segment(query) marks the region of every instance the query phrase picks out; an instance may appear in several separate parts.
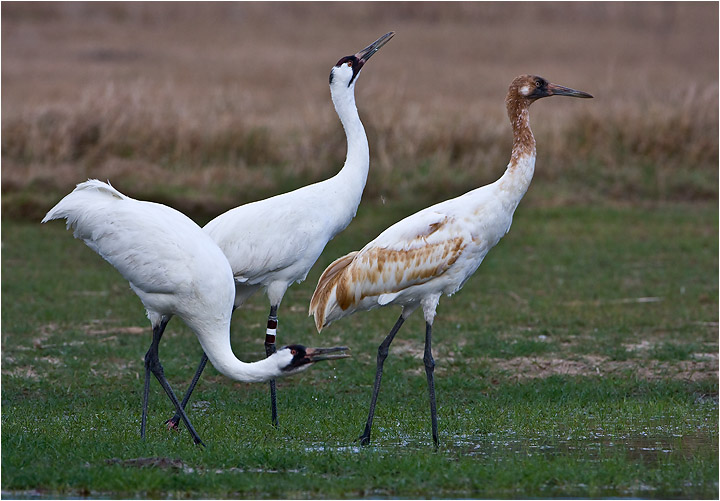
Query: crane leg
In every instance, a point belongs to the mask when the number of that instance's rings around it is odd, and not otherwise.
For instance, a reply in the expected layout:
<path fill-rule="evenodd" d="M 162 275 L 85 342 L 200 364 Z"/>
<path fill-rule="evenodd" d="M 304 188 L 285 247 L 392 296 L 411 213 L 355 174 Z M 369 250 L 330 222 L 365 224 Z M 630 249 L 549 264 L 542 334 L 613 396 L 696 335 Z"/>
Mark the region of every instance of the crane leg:
<path fill-rule="evenodd" d="M 208 361 L 207 355 L 203 352 L 199 365 L 188 389 L 185 394 L 181 403 L 182 409 L 185 409 L 192 393 Z M 180 414 L 177 411 L 173 417 L 165 422 L 168 428 L 177 430 L 179 422 L 181 418 Z"/>
<path fill-rule="evenodd" d="M 158 349 L 160 340 L 168 321 L 164 319 L 157 327 L 153 326 L 153 340 L 149 349 L 145 356 L 146 378 L 143 406 L 143 415 L 141 431 L 141 435 L 144 437 L 147 409 L 147 399 L 149 387 L 149 377 L 148 373 L 152 372 L 174 405 L 181 418 L 191 434 L 195 443 L 205 445 L 202 441 L 192 425 L 165 377 L 163 368 L 159 359 Z"/>
<path fill-rule="evenodd" d="M 265 344 L 266 356 L 268 357 L 276 352 L 276 347 L 275 343 L 276 339 L 276 334 L 278 323 L 277 312 L 278 306 L 272 304 L 268 318 Z M 276 383 L 274 379 L 269 381 L 271 406 L 271 421 L 274 427 L 278 427 L 277 401 L 276 394 Z"/>
<path fill-rule="evenodd" d="M 153 341 L 150 348 L 145 356 L 145 371 L 144 386 L 141 425 L 141 439 L 145 439 L 149 394 L 151 367 L 150 363 L 151 353 L 155 344 L 156 333 L 160 332 L 159 336 L 161 337 L 169 320 L 169 319 L 163 316 L 158 326 L 153 325 Z M 159 343 L 159 337 L 157 342 Z"/>
<path fill-rule="evenodd" d="M 436 450 L 438 446 L 437 417 L 434 381 L 434 371 L 435 363 L 432 354 L 431 342 L 432 328 L 432 324 L 426 321 L 426 334 L 424 355 L 423 359 L 427 378 L 430 403 L 432 435 Z"/>
<path fill-rule="evenodd" d="M 381 344 L 378 349 L 376 374 L 373 389 L 369 413 L 365 428 L 363 433 L 358 439 L 362 445 L 368 445 L 370 442 L 371 431 L 377 399 L 380 387 L 384 362 L 388 354 L 389 347 L 404 321 L 403 315 L 401 314 L 389 334 Z"/>
<path fill-rule="evenodd" d="M 208 361 L 208 356 L 204 352 L 188 389 L 185 394 L 181 403 L 181 407 L 185 409 L 192 393 Z M 165 422 L 169 430 L 173 429 L 178 431 L 178 425 L 181 418 L 180 414 L 177 411 L 174 416 Z M 233 312 L 237 309 L 237 305 L 233 307 Z"/>
<path fill-rule="evenodd" d="M 148 401 L 149 397 L 150 377 L 151 372 L 147 360 L 149 355 L 149 351 L 144 358 L 146 359 L 145 366 L 144 389 L 143 396 L 142 415 L 141 422 L 141 426 L 140 437 L 144 440 L 145 436 L 147 417 Z"/>

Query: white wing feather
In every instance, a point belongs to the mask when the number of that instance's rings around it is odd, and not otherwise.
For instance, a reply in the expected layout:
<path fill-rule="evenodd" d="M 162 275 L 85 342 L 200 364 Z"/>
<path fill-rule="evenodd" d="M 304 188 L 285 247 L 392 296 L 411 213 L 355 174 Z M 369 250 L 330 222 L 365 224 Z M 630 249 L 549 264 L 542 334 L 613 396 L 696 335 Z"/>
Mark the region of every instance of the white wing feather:
<path fill-rule="evenodd" d="M 223 251 L 231 265 L 236 281 L 250 285 L 265 283 L 269 279 L 291 282 L 303 280 L 321 253 L 326 243 L 348 225 L 355 213 L 329 208 L 325 186 L 328 182 L 322 182 L 270 198 L 240 206 L 218 216 L 205 226 L 204 230 Z"/>
<path fill-rule="evenodd" d="M 216 272 L 220 280 L 225 272 L 229 278 L 229 264 L 226 269 L 221 264 L 226 261 L 221 252 L 194 222 L 181 213 L 167 206 L 133 199 L 122 194 L 107 184 L 94 180 L 80 184 L 47 213 L 42 222 L 63 218 L 67 219 L 67 226 L 74 229 L 74 236 L 80 239 L 118 270 L 130 283 L 146 305 L 151 308 L 160 306 L 147 303 L 150 295 L 177 294 L 191 287 L 197 268 L 198 261 L 217 263 L 204 273 Z"/>
<path fill-rule="evenodd" d="M 318 329 L 353 312 L 390 304 L 413 305 L 430 293 L 452 294 L 459 289 L 478 267 L 487 253 L 508 230 L 512 216 L 511 211 L 507 218 L 487 217 L 488 213 L 498 213 L 498 204 L 502 204 L 490 191 L 492 184 L 464 195 L 427 208 L 409 216 L 388 228 L 354 255 L 339 259 L 337 263 L 343 265 L 343 269 L 321 277 L 311 303 L 310 313 L 315 315 Z"/>

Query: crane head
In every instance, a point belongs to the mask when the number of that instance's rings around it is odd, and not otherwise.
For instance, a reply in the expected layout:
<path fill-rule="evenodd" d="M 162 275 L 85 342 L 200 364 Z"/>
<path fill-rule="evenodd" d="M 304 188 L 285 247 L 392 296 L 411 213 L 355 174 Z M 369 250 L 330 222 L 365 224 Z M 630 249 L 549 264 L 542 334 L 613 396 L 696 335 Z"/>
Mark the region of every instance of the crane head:
<path fill-rule="evenodd" d="M 541 77 L 532 75 L 523 75 L 514 79 L 511 85 L 508 97 L 510 98 L 512 94 L 516 94 L 516 98 L 525 99 L 531 102 L 544 97 L 555 96 L 567 96 L 581 98 L 592 98 L 593 96 L 587 93 L 551 83 Z"/>
<path fill-rule="evenodd" d="M 320 361 L 347 358 L 351 356 L 347 352 L 348 347 L 316 348 L 307 348 L 301 345 L 290 345 L 282 348 L 275 354 L 283 359 L 281 369 L 285 375 L 290 375 L 304 370 L 308 368 L 313 364 Z"/>
<path fill-rule="evenodd" d="M 340 59 L 331 71 L 329 79 L 331 85 L 341 83 L 349 87 L 354 83 L 357 76 L 364 65 L 374 54 L 394 36 L 394 32 L 389 32 L 378 39 L 367 47 L 353 55 L 346 56 Z"/>

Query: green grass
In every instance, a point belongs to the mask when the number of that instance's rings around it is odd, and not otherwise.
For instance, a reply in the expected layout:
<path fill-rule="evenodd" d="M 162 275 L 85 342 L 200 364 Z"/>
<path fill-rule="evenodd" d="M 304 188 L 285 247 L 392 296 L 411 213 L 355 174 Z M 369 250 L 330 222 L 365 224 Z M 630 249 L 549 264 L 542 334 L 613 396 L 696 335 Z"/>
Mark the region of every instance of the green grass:
<path fill-rule="evenodd" d="M 431 447 L 427 392 L 422 364 L 423 322 L 420 314 L 410 318 L 399 333 L 388 357 L 370 448 L 354 443 L 366 419 L 377 347 L 400 311 L 387 309 L 351 316 L 317 336 L 305 310 L 320 272 L 333 258 L 361 246 L 385 227 L 418 207 L 363 205 L 352 225 L 329 245 L 305 283 L 291 287 L 280 309 L 280 341 L 319 346 L 343 343 L 351 347 L 354 358 L 317 366 L 299 377 L 279 381 L 280 430 L 270 426 L 267 386 L 234 383 L 208 367 L 191 402 L 190 417 L 208 448 L 195 447 L 186 432 L 168 433 L 162 424 L 173 412 L 157 384 L 152 386 L 147 440 L 138 439 L 144 353 L 150 342 L 150 328 L 141 305 L 119 274 L 56 223 L 45 225 L 7 221 L 2 222 L 2 496 L 337 498 L 376 497 L 502 498 L 563 497 L 718 498 L 718 316 L 717 205 L 699 204 L 635 208 L 539 208 L 520 206 L 511 232 L 491 253 L 460 294 L 441 300 L 433 333 L 441 449 Z M 202 352 L 192 333 L 176 318 L 169 325 L 159 353 L 176 393 L 185 387 Z M 236 354 L 245 361 L 262 357 L 266 299 L 257 295 L 233 319 L 233 343 Z"/>

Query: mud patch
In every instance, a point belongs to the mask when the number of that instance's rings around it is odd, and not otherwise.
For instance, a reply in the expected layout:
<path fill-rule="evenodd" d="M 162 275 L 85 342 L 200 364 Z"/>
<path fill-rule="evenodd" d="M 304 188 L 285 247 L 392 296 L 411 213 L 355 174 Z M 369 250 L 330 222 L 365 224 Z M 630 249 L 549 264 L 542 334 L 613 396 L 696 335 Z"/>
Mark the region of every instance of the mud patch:
<path fill-rule="evenodd" d="M 36 371 L 31 367 L 18 367 L 12 370 L 2 370 L 2 374 L 7 376 L 11 376 L 20 378 L 27 379 L 34 381 L 39 381 L 40 377 Z"/>
<path fill-rule="evenodd" d="M 108 464 L 117 464 L 124 467 L 145 468 L 171 469 L 184 471 L 189 468 L 191 470 L 182 460 L 177 458 L 173 459 L 165 457 L 142 457 L 123 460 L 118 458 L 112 458 L 105 461 Z"/>
<path fill-rule="evenodd" d="M 301 473 L 299 469 L 277 470 L 273 469 L 247 468 L 232 467 L 223 469 L 209 469 L 202 467 L 191 467 L 179 458 L 155 457 L 145 457 L 143 458 L 135 458 L 123 460 L 118 458 L 113 458 L 105 460 L 105 464 L 116 465 L 132 468 L 158 468 L 164 470 L 172 470 L 189 474 L 194 473 L 204 473 L 211 472 L 216 474 L 233 473 L 268 473 L 272 474 L 285 473 Z"/>
<path fill-rule="evenodd" d="M 689 381 L 698 381 L 708 379 L 717 378 L 718 370 L 718 353 L 704 353 L 695 355 L 692 360 L 670 362 L 644 359 L 621 361 L 612 360 L 607 357 L 590 355 L 567 359 L 555 357 L 518 357 L 510 359 L 504 359 L 492 358 L 488 359 L 492 366 L 501 370 L 509 372 L 514 377 L 518 379 L 537 378 L 544 378 L 556 375 L 579 376 L 624 374 L 632 372 L 641 379 L 653 380 L 669 377 Z"/>
<path fill-rule="evenodd" d="M 141 335 L 151 332 L 149 327 L 130 326 L 122 327 L 98 328 L 91 325 L 83 326 L 83 331 L 89 335 L 104 335 L 111 334 L 113 337 L 120 334 Z"/>

